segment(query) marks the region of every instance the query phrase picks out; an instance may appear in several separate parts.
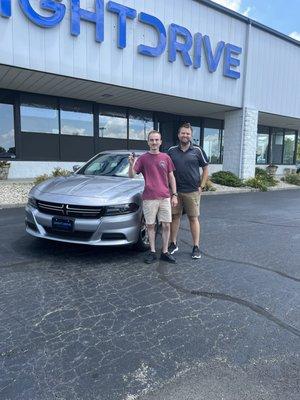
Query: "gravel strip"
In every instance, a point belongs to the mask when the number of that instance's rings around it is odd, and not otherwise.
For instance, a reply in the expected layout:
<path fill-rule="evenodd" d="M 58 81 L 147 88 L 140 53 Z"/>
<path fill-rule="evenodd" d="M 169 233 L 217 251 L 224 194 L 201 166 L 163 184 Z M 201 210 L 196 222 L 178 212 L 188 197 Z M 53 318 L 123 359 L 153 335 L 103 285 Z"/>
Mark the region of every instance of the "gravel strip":
<path fill-rule="evenodd" d="M 7 206 L 18 205 L 24 205 L 27 201 L 27 197 L 29 192 L 33 185 L 32 183 L 13 183 L 0 181 L 0 208 L 6 208 Z"/>
<path fill-rule="evenodd" d="M 27 197 L 29 192 L 33 185 L 33 182 L 22 182 L 4 181 L 0 181 L 0 208 L 6 208 L 22 206 L 27 203 Z M 217 189 L 216 191 L 206 192 L 203 194 L 207 195 L 231 193 L 243 193 L 247 192 L 258 191 L 258 189 L 250 188 L 237 188 L 214 184 L 213 186 Z M 276 190 L 295 189 L 300 189 L 300 187 L 298 186 L 285 183 L 286 182 L 279 181 L 276 187 L 268 188 L 272 191 Z"/>

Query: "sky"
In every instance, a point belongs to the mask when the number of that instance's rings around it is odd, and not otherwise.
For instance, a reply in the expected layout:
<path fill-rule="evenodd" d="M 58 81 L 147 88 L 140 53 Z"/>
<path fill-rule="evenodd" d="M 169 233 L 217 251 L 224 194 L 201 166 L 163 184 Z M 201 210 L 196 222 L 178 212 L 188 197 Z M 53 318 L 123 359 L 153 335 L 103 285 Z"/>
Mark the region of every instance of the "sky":
<path fill-rule="evenodd" d="M 295 39 L 300 41 L 300 0 L 213 0 L 213 1 L 242 14 L 265 25 L 294 38 Z"/>

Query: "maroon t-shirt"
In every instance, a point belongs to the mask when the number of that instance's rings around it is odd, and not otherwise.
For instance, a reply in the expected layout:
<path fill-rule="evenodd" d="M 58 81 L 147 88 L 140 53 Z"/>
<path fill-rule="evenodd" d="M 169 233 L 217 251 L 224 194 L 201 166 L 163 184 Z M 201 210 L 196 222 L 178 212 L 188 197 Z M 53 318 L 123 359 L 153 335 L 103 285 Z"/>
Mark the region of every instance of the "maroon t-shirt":
<path fill-rule="evenodd" d="M 135 164 L 134 169 L 137 173 L 142 173 L 145 181 L 145 186 L 142 198 L 145 200 L 152 200 L 170 197 L 169 184 L 169 173 L 175 170 L 174 164 L 171 159 L 168 155 L 164 153 L 152 154 L 149 152 L 140 156 L 137 160 Z"/>

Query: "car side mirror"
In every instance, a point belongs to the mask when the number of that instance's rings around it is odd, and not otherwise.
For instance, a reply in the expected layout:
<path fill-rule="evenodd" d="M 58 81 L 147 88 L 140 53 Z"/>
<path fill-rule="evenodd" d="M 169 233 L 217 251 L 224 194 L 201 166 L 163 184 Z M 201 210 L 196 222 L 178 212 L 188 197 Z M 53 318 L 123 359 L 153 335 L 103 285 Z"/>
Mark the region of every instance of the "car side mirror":
<path fill-rule="evenodd" d="M 73 172 L 76 172 L 78 169 L 79 171 L 80 165 L 74 165 L 73 168 Z"/>

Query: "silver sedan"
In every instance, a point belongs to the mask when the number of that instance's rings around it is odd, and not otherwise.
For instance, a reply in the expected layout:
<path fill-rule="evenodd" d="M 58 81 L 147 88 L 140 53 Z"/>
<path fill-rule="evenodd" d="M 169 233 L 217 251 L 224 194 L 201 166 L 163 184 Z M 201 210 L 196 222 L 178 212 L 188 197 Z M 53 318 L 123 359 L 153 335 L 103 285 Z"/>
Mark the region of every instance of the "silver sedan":
<path fill-rule="evenodd" d="M 128 171 L 129 167 L 128 158 L 130 151 L 111 151 L 98 154 L 80 168 L 73 174 L 67 177 L 59 177 L 48 180 L 36 186 L 30 191 L 26 208 L 26 232 L 35 237 L 64 242 L 76 243 L 100 246 L 110 246 L 135 244 L 139 250 L 146 250 L 149 246 L 146 227 L 142 212 L 142 201 L 141 196 L 144 186 L 144 181 L 141 176 L 134 179 L 128 178 Z M 137 157 L 143 152 L 136 152 Z"/>

